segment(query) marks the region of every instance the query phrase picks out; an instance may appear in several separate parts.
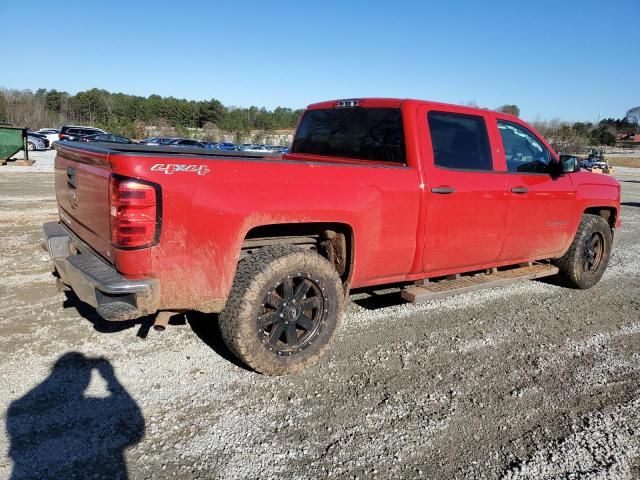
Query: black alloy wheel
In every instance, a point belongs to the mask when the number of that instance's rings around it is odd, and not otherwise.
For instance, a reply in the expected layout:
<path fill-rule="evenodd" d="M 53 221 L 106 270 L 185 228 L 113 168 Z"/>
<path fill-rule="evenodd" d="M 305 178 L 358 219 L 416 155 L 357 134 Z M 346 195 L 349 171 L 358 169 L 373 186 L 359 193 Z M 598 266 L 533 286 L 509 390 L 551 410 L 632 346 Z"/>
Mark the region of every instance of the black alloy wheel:
<path fill-rule="evenodd" d="M 239 262 L 231 291 L 219 319 L 220 334 L 227 347 L 246 365 L 258 372 L 270 375 L 280 375 L 293 373 L 315 364 L 325 354 L 336 335 L 342 319 L 344 306 L 344 291 L 341 279 L 333 264 L 316 252 L 293 245 L 274 245 L 261 248 Z"/>
<path fill-rule="evenodd" d="M 317 336 L 325 313 L 324 298 L 320 287 L 310 276 L 297 272 L 295 276 L 288 276 L 282 279 L 264 296 L 257 319 L 258 331 L 261 341 L 267 349 L 279 355 L 293 355 L 299 353 L 310 345 Z"/>
<path fill-rule="evenodd" d="M 604 253 L 604 240 L 599 232 L 594 232 L 591 237 L 587 239 L 584 246 L 583 263 L 583 271 L 586 273 L 592 274 L 598 270 Z"/>
<path fill-rule="evenodd" d="M 602 277 L 608 264 L 613 242 L 613 229 L 602 216 L 591 214 L 583 214 L 572 243 L 562 257 L 554 259 L 554 263 L 559 269 L 559 279 L 561 284 L 574 288 L 585 289 L 593 287 Z"/>

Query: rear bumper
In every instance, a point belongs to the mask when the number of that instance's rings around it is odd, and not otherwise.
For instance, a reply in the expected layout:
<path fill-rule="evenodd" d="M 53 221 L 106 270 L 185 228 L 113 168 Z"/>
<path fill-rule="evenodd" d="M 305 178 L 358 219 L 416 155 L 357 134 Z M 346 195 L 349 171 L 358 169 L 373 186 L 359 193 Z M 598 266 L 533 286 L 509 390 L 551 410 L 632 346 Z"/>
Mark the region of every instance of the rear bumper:
<path fill-rule="evenodd" d="M 159 301 L 159 281 L 152 279 L 128 279 L 117 272 L 114 267 L 106 263 L 90 250 L 77 242 L 69 231 L 56 221 L 43 224 L 43 248 L 48 251 L 61 282 L 72 289 L 80 300 L 94 307 L 99 315 L 108 320 L 128 320 L 156 313 Z"/>

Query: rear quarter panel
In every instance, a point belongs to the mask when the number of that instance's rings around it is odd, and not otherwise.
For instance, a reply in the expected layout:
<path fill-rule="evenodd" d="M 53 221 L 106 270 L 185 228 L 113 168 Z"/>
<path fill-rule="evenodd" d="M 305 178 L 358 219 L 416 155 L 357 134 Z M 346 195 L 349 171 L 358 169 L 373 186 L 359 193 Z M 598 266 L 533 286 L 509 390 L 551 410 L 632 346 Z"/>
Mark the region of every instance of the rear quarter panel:
<path fill-rule="evenodd" d="M 349 225 L 353 232 L 355 251 L 352 266 L 351 286 L 356 287 L 380 283 L 410 274 L 416 252 L 416 236 L 420 195 L 418 171 L 415 167 L 370 165 L 292 160 L 204 159 L 198 157 L 152 157 L 113 155 L 111 161 L 115 172 L 152 181 L 162 185 L 163 221 L 160 244 L 150 250 L 149 273 L 161 281 L 163 307 L 169 308 L 194 308 L 212 301 L 226 298 L 233 280 L 242 242 L 248 231 L 257 226 L 287 223 L 337 222 Z M 119 270 L 140 273 L 136 258 L 142 252 L 119 252 Z M 152 170 L 153 165 L 177 164 L 194 165 L 193 171 L 166 173 Z"/>

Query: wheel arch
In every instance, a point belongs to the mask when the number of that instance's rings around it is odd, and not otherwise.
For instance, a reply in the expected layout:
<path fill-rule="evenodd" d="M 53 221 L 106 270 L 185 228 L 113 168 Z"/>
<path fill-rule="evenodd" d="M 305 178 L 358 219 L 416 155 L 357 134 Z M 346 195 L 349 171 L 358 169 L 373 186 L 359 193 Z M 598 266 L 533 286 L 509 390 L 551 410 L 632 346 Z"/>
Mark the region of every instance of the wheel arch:
<path fill-rule="evenodd" d="M 599 216 L 606 220 L 612 230 L 615 228 L 618 216 L 618 211 L 615 207 L 609 206 L 591 206 L 586 208 L 585 208 L 582 214 L 590 214 Z"/>
<path fill-rule="evenodd" d="M 302 223 L 278 223 L 255 226 L 246 233 L 241 246 L 240 259 L 246 258 L 259 248 L 272 245 L 295 245 L 315 251 L 325 258 L 333 265 L 344 284 L 348 284 L 353 274 L 353 263 L 355 247 L 354 242 L 354 232 L 351 225 L 341 222 L 306 222 Z"/>

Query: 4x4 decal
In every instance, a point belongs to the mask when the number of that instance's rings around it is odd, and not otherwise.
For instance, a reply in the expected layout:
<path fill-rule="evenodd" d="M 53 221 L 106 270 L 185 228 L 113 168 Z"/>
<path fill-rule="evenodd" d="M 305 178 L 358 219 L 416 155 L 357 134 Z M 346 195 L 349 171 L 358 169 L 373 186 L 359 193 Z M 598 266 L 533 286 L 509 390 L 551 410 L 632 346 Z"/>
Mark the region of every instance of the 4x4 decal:
<path fill-rule="evenodd" d="M 156 164 L 151 167 L 151 171 L 161 171 L 168 175 L 179 172 L 197 173 L 199 175 L 204 175 L 210 171 L 205 165 L 198 165 L 176 164 Z"/>

